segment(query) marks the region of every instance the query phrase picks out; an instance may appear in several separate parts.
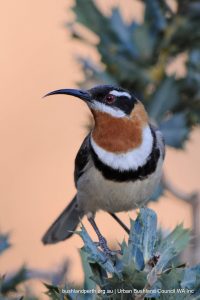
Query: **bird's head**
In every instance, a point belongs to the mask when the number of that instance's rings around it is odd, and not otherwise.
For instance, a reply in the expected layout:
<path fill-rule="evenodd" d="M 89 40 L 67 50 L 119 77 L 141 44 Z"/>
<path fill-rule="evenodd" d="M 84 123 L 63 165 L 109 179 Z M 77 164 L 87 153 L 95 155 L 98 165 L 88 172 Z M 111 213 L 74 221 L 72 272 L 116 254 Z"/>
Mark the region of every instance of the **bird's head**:
<path fill-rule="evenodd" d="M 139 102 L 135 96 L 131 93 L 124 89 L 110 85 L 99 85 L 88 90 L 72 89 L 64 89 L 58 90 L 51 92 L 46 95 L 47 96 L 58 94 L 62 94 L 69 95 L 79 98 L 86 102 L 89 107 L 92 111 L 107 113 L 113 117 L 118 118 L 129 117 L 133 110 L 135 105 Z"/>
<path fill-rule="evenodd" d="M 47 94 L 46 96 L 61 94 L 70 95 L 82 99 L 88 105 L 95 119 L 95 125 L 92 132 L 92 136 L 96 143 L 111 152 L 122 152 L 139 147 L 142 142 L 146 128 L 148 129 L 148 134 L 150 134 L 150 130 L 148 127 L 148 116 L 142 103 L 130 92 L 121 88 L 110 85 L 99 85 L 88 90 L 72 89 L 63 89 L 54 91 Z"/>

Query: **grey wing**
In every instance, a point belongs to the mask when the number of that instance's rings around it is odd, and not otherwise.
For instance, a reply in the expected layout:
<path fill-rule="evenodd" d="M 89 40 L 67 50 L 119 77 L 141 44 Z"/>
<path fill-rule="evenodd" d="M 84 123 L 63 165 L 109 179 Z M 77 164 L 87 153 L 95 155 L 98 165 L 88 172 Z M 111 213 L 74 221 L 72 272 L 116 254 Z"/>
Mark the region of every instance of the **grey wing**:
<path fill-rule="evenodd" d="M 85 167 L 87 164 L 89 160 L 90 154 L 90 142 L 89 137 L 90 139 L 90 133 L 89 133 L 84 140 L 77 154 L 75 161 L 75 165 L 74 178 L 76 188 L 77 186 L 77 182 L 78 180 L 82 175 L 84 171 Z"/>
<path fill-rule="evenodd" d="M 158 146 L 161 152 L 163 159 L 164 161 L 165 155 L 165 141 L 162 133 L 155 125 L 151 124 L 150 125 L 151 127 L 155 132 L 157 138 Z"/>
<path fill-rule="evenodd" d="M 42 240 L 44 244 L 52 244 L 66 239 L 70 237 L 76 229 L 80 221 L 84 215 L 84 210 L 79 209 L 77 196 L 76 195 L 71 202 L 54 222 L 47 231 L 44 236 Z M 75 184 L 77 187 L 77 182 L 83 173 L 88 161 L 90 153 L 90 147 L 89 134 L 84 140 L 79 150 L 75 160 L 75 170 L 74 174 Z"/>

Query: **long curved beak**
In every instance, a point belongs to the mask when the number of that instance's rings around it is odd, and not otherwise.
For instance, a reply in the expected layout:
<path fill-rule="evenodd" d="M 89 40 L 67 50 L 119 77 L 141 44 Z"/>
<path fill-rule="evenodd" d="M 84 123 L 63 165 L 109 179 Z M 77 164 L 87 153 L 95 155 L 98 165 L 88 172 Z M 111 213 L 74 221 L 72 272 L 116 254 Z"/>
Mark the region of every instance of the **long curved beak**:
<path fill-rule="evenodd" d="M 91 97 L 91 96 L 88 91 L 81 90 L 77 89 L 58 89 L 60 90 L 56 90 L 46 94 L 44 97 L 47 97 L 48 96 L 60 94 L 69 95 L 80 98 L 81 99 L 87 102 L 90 102 L 92 100 Z"/>

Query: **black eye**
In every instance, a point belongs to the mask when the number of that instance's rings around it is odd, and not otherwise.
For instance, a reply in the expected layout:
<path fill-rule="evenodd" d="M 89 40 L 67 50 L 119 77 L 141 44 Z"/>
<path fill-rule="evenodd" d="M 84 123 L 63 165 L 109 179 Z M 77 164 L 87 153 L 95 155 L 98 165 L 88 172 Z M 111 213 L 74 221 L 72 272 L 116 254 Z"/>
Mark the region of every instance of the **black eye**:
<path fill-rule="evenodd" d="M 109 104 L 111 104 L 115 101 L 116 97 L 114 95 L 110 94 L 109 94 L 105 97 L 105 101 Z"/>

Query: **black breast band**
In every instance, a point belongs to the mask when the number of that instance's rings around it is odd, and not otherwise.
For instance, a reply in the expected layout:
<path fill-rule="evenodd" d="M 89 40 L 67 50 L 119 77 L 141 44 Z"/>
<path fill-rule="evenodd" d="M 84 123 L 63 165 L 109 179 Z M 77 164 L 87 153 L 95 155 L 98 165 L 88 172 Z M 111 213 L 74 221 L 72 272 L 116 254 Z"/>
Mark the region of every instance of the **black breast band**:
<path fill-rule="evenodd" d="M 138 169 L 134 170 L 128 170 L 122 171 L 114 169 L 111 167 L 103 163 L 99 158 L 95 152 L 92 146 L 90 144 L 91 148 L 92 158 L 94 162 L 95 166 L 102 174 L 106 179 L 115 181 L 119 182 L 130 181 L 143 180 L 145 179 L 156 170 L 158 160 L 159 160 L 160 155 L 160 151 L 157 146 L 156 137 L 154 130 L 150 127 L 153 138 L 153 141 L 152 150 L 150 154 L 147 159 L 146 163 L 142 166 L 138 167 Z"/>

